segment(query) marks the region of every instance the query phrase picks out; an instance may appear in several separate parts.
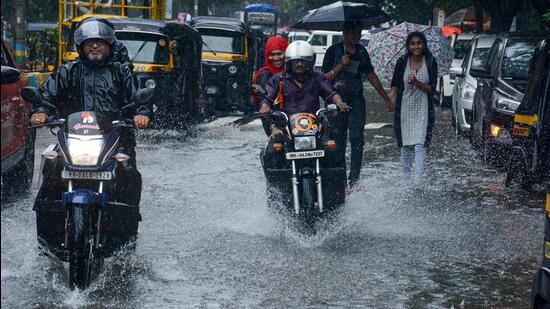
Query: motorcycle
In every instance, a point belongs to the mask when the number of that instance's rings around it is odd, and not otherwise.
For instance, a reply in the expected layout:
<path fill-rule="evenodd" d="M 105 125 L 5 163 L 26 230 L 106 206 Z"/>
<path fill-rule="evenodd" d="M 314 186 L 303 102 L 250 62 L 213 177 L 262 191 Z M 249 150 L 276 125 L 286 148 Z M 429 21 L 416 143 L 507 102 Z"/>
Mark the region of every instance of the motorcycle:
<path fill-rule="evenodd" d="M 285 205 L 305 226 L 310 232 L 315 232 L 317 222 L 324 214 L 345 202 L 346 173 L 344 164 L 338 164 L 335 140 L 328 138 L 331 122 L 338 112 L 336 104 L 330 104 L 325 108 L 321 108 L 315 114 L 309 113 L 300 113 L 288 115 L 280 111 L 273 111 L 267 115 L 256 112 L 256 117 L 270 117 L 275 125 L 282 131 L 285 137 L 280 141 L 273 144 L 274 151 L 283 154 L 287 164 L 285 168 L 264 168 L 269 187 L 274 186 L 282 192 L 282 196 L 289 196 L 291 191 L 292 199 Z M 267 92 L 260 85 L 251 85 L 252 93 L 260 98 L 273 102 L 266 96 Z M 327 97 L 325 101 L 337 93 L 343 91 L 346 86 L 341 82 L 335 85 L 336 91 Z"/>
<path fill-rule="evenodd" d="M 48 147 L 42 154 L 42 166 L 44 171 L 49 171 L 58 179 L 60 169 L 63 192 L 59 199 L 35 206 L 37 225 L 37 234 L 40 245 L 48 249 L 46 253 L 52 253 L 62 261 L 69 263 L 69 280 L 72 288 L 84 289 L 88 287 L 91 281 L 101 270 L 104 258 L 111 256 L 137 236 L 138 223 L 141 219 L 139 212 L 139 205 L 126 204 L 119 201 L 115 193 L 121 191 L 116 185 L 117 170 L 131 157 L 118 151 L 119 131 L 123 128 L 134 128 L 133 121 L 129 119 L 100 119 L 96 113 L 89 111 L 71 113 L 66 119 L 51 116 L 45 124 L 35 125 L 30 128 L 48 127 L 57 138 L 57 143 Z M 21 91 L 22 97 L 36 106 L 44 106 L 57 112 L 56 107 L 42 100 L 36 88 L 24 87 Z M 122 107 L 123 111 L 144 103 L 152 98 L 154 90 L 147 88 L 137 91 L 133 103 Z M 55 132 L 55 127 L 62 127 Z"/>

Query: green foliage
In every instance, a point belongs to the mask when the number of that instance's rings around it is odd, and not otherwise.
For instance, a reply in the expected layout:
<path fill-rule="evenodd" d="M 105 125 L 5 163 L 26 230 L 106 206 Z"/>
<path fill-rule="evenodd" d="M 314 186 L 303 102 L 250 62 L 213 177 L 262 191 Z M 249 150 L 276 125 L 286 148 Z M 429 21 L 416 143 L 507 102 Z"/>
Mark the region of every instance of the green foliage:
<path fill-rule="evenodd" d="M 58 47 L 57 43 L 58 39 L 58 29 L 47 29 L 41 32 L 27 33 L 27 62 L 31 70 L 47 70 L 47 65 L 57 65 L 57 53 Z"/>
<path fill-rule="evenodd" d="M 550 11 L 549 11 L 543 15 L 543 19 L 547 22 L 550 22 Z"/>

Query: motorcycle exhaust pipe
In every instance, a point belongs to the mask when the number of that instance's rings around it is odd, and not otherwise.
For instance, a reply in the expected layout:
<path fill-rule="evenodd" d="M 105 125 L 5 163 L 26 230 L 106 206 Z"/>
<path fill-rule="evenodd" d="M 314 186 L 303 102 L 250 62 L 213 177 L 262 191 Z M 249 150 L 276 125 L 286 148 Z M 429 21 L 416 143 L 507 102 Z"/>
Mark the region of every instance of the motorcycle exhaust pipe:
<path fill-rule="evenodd" d="M 296 166 L 295 160 L 292 160 L 292 175 L 291 180 L 292 184 L 293 196 L 294 208 L 296 216 L 297 215 L 299 215 L 300 211 L 300 204 L 298 186 L 299 184 L 297 175 Z"/>
<path fill-rule="evenodd" d="M 321 175 L 320 170 L 320 160 L 316 158 L 316 176 L 317 196 L 319 210 L 319 213 L 323 213 L 324 206 L 323 202 L 322 183 Z"/>

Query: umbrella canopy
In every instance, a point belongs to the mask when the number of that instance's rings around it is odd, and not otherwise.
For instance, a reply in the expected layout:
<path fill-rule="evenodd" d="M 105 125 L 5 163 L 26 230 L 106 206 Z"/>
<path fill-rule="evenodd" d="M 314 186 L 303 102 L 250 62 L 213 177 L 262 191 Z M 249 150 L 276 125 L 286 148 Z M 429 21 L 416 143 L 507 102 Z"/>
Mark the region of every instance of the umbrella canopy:
<path fill-rule="evenodd" d="M 343 26 L 346 21 L 351 21 L 360 23 L 363 28 L 374 25 L 386 22 L 392 19 L 388 15 L 379 8 L 368 4 L 347 2 L 339 1 L 329 5 L 324 6 L 310 12 L 305 16 L 296 24 L 291 28 L 299 29 L 318 30 L 339 31 L 343 31 Z"/>
<path fill-rule="evenodd" d="M 428 48 L 436 59 L 438 66 L 438 76 L 442 76 L 448 74 L 453 58 L 453 53 L 449 43 L 439 27 L 414 24 L 405 22 L 386 30 L 373 35 L 372 36 L 367 47 L 373 66 L 378 76 L 385 81 L 391 81 L 396 63 L 398 58 L 406 53 L 405 43 L 408 35 L 413 32 L 418 31 L 424 33 L 428 42 Z"/>
<path fill-rule="evenodd" d="M 447 37 L 454 33 L 459 34 L 461 34 L 463 31 L 459 28 L 451 26 L 443 26 L 441 29 L 445 36 Z"/>

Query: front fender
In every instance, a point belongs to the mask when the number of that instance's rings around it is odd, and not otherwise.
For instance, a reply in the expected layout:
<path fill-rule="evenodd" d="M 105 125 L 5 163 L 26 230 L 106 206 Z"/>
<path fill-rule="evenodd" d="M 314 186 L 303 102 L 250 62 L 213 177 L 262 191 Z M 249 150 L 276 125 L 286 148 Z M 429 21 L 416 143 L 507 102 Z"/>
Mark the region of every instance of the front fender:
<path fill-rule="evenodd" d="M 94 204 L 98 205 L 102 207 L 106 206 L 108 201 L 106 193 L 97 193 L 89 189 L 77 189 L 71 192 L 64 192 L 62 202 L 63 207 L 66 208 L 68 204 Z"/>

